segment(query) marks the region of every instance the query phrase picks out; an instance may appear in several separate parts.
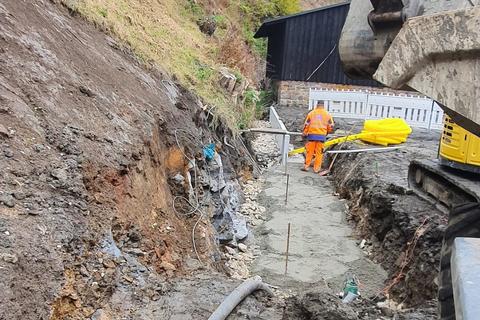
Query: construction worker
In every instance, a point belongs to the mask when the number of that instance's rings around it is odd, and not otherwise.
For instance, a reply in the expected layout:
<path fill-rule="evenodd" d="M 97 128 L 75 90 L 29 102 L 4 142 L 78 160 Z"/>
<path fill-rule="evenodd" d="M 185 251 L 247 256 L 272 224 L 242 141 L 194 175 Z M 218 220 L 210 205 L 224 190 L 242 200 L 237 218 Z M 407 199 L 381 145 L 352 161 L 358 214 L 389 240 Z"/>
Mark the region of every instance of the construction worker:
<path fill-rule="evenodd" d="M 314 157 L 315 157 L 314 166 L 314 172 L 319 173 L 321 168 L 323 157 L 323 148 L 327 135 L 333 131 L 334 122 L 332 116 L 325 110 L 323 101 L 318 101 L 314 109 L 307 115 L 303 130 L 303 135 L 307 140 L 305 147 L 306 151 L 306 155 L 304 168 L 301 169 L 304 171 L 308 171 Z"/>

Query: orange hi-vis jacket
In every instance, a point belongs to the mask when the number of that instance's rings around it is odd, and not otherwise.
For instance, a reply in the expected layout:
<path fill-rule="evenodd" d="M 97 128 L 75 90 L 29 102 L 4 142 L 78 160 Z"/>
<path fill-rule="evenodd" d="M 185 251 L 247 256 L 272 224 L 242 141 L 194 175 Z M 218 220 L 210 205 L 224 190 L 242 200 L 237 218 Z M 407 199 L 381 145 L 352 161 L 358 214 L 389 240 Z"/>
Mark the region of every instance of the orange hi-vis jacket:
<path fill-rule="evenodd" d="M 309 141 L 316 141 L 325 142 L 327 134 L 332 132 L 334 124 L 333 119 L 329 113 L 323 108 L 316 108 L 307 115 L 305 122 L 303 133 Z"/>

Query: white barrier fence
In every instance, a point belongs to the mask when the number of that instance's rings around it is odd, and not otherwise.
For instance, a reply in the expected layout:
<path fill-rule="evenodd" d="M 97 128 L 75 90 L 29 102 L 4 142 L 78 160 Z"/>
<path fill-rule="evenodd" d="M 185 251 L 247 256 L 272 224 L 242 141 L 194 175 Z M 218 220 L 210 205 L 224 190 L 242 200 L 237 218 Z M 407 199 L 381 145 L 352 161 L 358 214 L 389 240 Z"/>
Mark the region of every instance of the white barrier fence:
<path fill-rule="evenodd" d="M 443 126 L 443 111 L 435 101 L 431 99 L 417 96 L 399 95 L 363 91 L 320 89 L 310 89 L 309 110 L 319 101 L 324 101 L 327 110 L 335 117 L 359 119 L 404 118 L 407 123 L 413 127 L 442 130 Z"/>
<path fill-rule="evenodd" d="M 276 134 L 275 137 L 276 143 L 279 149 L 282 156 L 281 164 L 285 166 L 287 165 L 290 139 L 290 136 L 286 134 L 284 135 L 280 135 Z M 287 131 L 287 130 L 284 124 L 281 120 L 275 108 L 272 105 L 270 108 L 269 121 L 273 129 L 279 129 L 283 131 Z"/>

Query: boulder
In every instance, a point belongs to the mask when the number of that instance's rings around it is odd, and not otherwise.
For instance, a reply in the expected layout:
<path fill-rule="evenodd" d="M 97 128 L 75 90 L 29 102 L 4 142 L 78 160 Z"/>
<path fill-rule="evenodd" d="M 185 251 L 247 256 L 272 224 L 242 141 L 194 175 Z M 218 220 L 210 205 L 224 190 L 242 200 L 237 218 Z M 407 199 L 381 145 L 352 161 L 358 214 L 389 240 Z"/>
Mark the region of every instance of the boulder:
<path fill-rule="evenodd" d="M 219 72 L 220 72 L 220 78 L 219 83 L 227 92 L 232 93 L 234 92 L 237 81 L 237 79 L 235 75 L 230 72 L 227 68 L 221 68 Z"/>

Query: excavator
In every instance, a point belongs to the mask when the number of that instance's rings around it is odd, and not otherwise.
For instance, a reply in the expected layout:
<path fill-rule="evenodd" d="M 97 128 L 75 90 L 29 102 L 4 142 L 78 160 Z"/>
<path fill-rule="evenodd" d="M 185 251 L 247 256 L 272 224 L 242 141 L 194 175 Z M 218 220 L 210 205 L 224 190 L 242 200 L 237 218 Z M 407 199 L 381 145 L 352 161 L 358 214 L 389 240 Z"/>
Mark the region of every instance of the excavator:
<path fill-rule="evenodd" d="M 480 0 L 352 0 L 339 43 L 339 53 L 346 73 L 352 78 L 372 78 L 392 89 L 414 90 L 437 101 L 444 111 L 444 126 L 438 152 L 438 159 L 412 161 L 409 167 L 409 185 L 416 193 L 449 213 L 449 221 L 444 235 L 438 279 L 438 294 L 439 318 L 443 320 L 460 319 L 457 312 L 460 304 L 455 298 L 451 266 L 452 246 L 456 237 L 480 238 Z M 479 313 L 473 319 L 480 319 Z"/>

